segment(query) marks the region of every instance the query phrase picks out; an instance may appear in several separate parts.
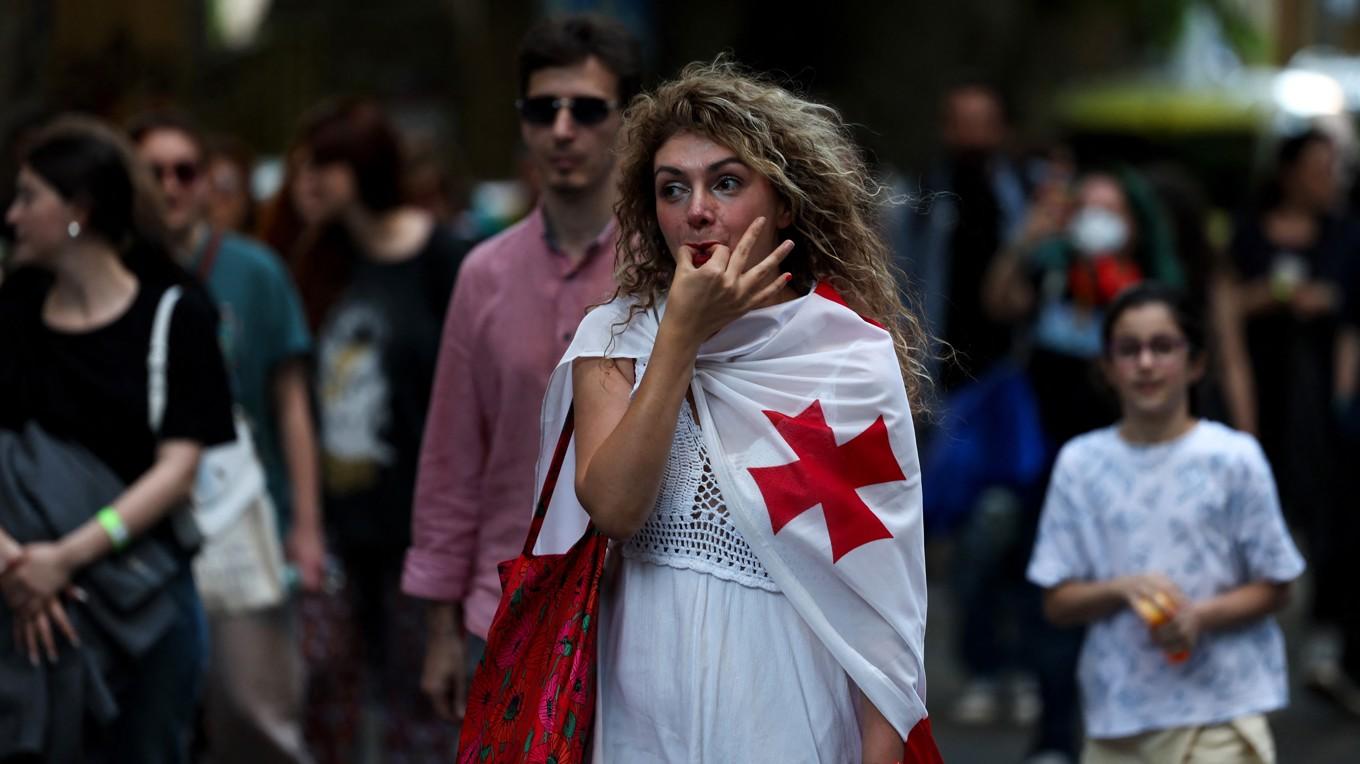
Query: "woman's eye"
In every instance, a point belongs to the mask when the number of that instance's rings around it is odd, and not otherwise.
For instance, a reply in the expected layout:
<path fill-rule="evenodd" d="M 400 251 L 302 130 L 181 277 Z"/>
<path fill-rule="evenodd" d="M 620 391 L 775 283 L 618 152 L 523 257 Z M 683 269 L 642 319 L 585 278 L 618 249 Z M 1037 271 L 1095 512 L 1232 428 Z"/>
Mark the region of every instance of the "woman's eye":
<path fill-rule="evenodd" d="M 725 192 L 731 192 L 736 190 L 740 185 L 740 180 L 733 176 L 722 176 L 714 186 L 714 191 Z"/>
<path fill-rule="evenodd" d="M 682 184 L 674 183 L 669 183 L 660 187 L 658 194 L 660 198 L 667 200 L 676 198 L 684 193 L 685 189 Z"/>

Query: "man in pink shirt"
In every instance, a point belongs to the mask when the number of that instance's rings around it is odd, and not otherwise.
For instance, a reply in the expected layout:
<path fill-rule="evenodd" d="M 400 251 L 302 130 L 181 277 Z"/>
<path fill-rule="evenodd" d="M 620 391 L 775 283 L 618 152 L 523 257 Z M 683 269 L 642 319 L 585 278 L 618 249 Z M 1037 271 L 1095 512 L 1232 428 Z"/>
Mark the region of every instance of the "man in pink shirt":
<path fill-rule="evenodd" d="M 413 544 L 406 557 L 402 588 L 407 594 L 428 600 L 428 632 L 422 686 L 440 714 L 453 721 L 462 719 L 469 673 L 480 657 L 500 593 L 497 564 L 519 554 L 531 517 L 540 407 L 549 377 L 588 307 L 611 297 L 616 233 L 612 212 L 615 199 L 614 148 L 623 106 L 640 88 L 640 54 L 637 41 L 618 23 L 592 16 L 569 16 L 544 20 L 529 31 L 519 51 L 521 131 L 540 184 L 541 203 L 525 220 L 474 249 L 463 262 L 447 316 L 419 468 L 413 518 Z"/>

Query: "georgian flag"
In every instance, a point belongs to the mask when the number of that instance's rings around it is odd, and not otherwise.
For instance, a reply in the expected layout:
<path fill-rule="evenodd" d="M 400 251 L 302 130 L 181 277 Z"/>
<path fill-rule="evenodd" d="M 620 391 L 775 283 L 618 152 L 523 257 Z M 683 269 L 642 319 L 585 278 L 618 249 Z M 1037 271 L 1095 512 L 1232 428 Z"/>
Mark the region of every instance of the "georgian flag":
<path fill-rule="evenodd" d="M 924 562 L 920 471 L 910 409 L 889 332 L 853 313 L 834 290 L 824 283 L 806 297 L 748 313 L 701 346 L 691 387 L 703 435 L 730 517 L 783 593 L 858 686 L 907 741 L 907 761 L 938 761 L 925 710 L 924 637 L 927 595 Z M 572 401 L 572 361 L 585 356 L 648 360 L 664 306 L 629 317 L 631 300 L 618 299 L 589 313 L 552 376 L 544 403 L 537 485 L 540 489 Z M 588 523 L 570 477 L 557 482 L 535 553 L 562 553 L 580 538 Z M 561 469 L 564 476 L 575 475 L 574 442 Z"/>

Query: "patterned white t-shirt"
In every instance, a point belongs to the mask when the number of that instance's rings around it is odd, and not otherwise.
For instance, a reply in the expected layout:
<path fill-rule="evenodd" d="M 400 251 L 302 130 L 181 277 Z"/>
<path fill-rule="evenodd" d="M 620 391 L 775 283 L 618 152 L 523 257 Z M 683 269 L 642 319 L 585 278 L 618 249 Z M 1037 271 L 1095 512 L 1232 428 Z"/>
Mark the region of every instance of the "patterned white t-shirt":
<path fill-rule="evenodd" d="M 1271 471 L 1255 439 L 1216 423 L 1203 421 L 1174 441 L 1150 446 L 1132 445 L 1121 438 L 1113 426 L 1073 438 L 1058 455 L 1027 577 L 1045 589 L 1069 580 L 1098 581 L 1152 571 L 1169 577 L 1193 601 L 1203 600 L 1253 581 L 1289 582 L 1300 575 L 1305 565 L 1284 524 Z M 1175 666 L 1167 660 L 1138 616 L 1127 608 L 1088 627 L 1078 671 L 1089 738 L 1123 737 L 1147 731 L 1217 723 L 1248 714 L 1272 711 L 1288 704 L 1287 669 L 1282 633 L 1272 617 L 1236 629 L 1203 634 L 1188 661 Z"/>

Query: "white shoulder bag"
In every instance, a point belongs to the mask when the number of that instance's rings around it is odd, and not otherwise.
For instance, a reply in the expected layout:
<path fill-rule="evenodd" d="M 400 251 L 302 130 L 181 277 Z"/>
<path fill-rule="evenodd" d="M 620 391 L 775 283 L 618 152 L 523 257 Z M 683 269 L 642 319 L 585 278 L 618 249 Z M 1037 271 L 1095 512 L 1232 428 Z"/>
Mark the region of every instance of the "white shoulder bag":
<path fill-rule="evenodd" d="M 229 443 L 202 450 L 191 499 L 193 518 L 203 538 L 203 545 L 193 563 L 196 582 L 206 610 L 210 613 L 235 613 L 278 605 L 285 597 L 285 565 L 277 528 L 276 511 L 268 493 L 263 469 L 256 454 L 248 422 L 238 407 L 234 412 L 236 439 Z M 182 289 L 174 285 L 163 294 L 155 316 L 148 360 L 148 388 L 149 420 L 153 432 L 160 433 L 166 404 L 170 320 Z"/>

